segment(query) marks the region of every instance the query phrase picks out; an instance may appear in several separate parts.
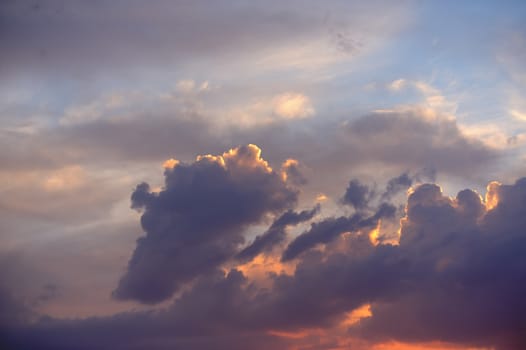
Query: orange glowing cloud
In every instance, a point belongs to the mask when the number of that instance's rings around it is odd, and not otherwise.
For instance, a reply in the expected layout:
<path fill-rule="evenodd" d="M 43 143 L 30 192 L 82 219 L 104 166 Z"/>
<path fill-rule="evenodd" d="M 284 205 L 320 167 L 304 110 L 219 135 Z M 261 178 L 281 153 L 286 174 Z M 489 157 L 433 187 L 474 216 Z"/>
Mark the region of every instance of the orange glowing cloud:
<path fill-rule="evenodd" d="M 253 259 L 253 260 L 241 265 L 236 266 L 235 268 L 242 272 L 247 277 L 251 280 L 257 281 L 263 283 L 267 283 L 269 278 L 269 273 L 278 274 L 282 274 L 293 275 L 295 268 L 295 263 L 282 263 L 279 258 L 280 257 L 270 255 L 260 254 Z"/>
<path fill-rule="evenodd" d="M 282 163 L 281 172 L 282 179 L 285 183 L 286 182 L 288 178 L 288 174 L 289 168 L 293 167 L 297 167 L 299 166 L 299 162 L 297 160 L 293 159 L 287 159 Z"/>
<path fill-rule="evenodd" d="M 318 202 L 323 202 L 327 200 L 329 198 L 325 195 L 326 194 L 320 193 L 316 196 L 315 201 Z"/>
<path fill-rule="evenodd" d="M 308 97 L 302 94 L 298 93 L 286 93 L 276 97 L 274 100 L 274 113 L 279 116 L 283 118 L 291 119 L 300 118 L 304 118 L 312 116 L 315 112 L 315 111 Z"/>
<path fill-rule="evenodd" d="M 164 169 L 172 169 L 178 165 L 179 163 L 179 161 L 173 158 L 171 158 L 167 160 L 162 165 Z"/>
<path fill-rule="evenodd" d="M 221 156 L 217 156 L 223 159 L 224 163 L 228 166 L 233 165 L 237 168 L 250 169 L 259 169 L 263 170 L 268 173 L 270 173 L 274 170 L 269 166 L 268 162 L 261 158 L 261 149 L 257 145 L 251 144 L 246 145 L 248 146 L 233 148 L 226 152 Z"/>
<path fill-rule="evenodd" d="M 371 350 L 423 350 L 421 349 L 430 350 L 493 350 L 493 348 L 485 348 L 477 347 L 461 346 L 440 342 L 414 343 L 413 344 L 397 342 L 387 342 L 372 346 Z"/>
<path fill-rule="evenodd" d="M 487 211 L 491 210 L 497 206 L 499 201 L 498 192 L 498 190 L 501 185 L 498 181 L 493 181 L 488 184 L 486 189 L 487 191 L 485 197 L 485 203 Z"/>
<path fill-rule="evenodd" d="M 288 332 L 276 330 L 271 330 L 267 332 L 267 334 L 283 338 L 294 339 L 299 339 L 304 338 L 312 334 L 311 333 L 311 332 L 307 330 L 303 330 L 295 332 Z"/>
<path fill-rule="evenodd" d="M 371 244 L 375 245 L 375 246 L 379 244 L 380 242 L 379 236 L 380 237 L 381 220 L 378 220 L 378 222 L 375 228 L 369 232 L 369 237 Z"/>
<path fill-rule="evenodd" d="M 257 145 L 251 144 L 245 145 L 247 146 L 233 148 L 225 152 L 221 155 L 214 155 L 210 154 L 198 155 L 196 158 L 196 162 L 205 161 L 218 164 L 224 168 L 237 169 L 259 169 L 265 171 L 266 173 L 270 173 L 274 170 L 269 166 L 268 162 L 261 158 L 261 150 Z M 170 158 L 163 163 L 163 168 L 168 169 L 172 169 L 180 164 L 180 162 L 174 158 Z M 283 163 L 289 166 L 297 164 L 297 161 L 291 159 Z"/>
<path fill-rule="evenodd" d="M 341 326 L 345 327 L 349 327 L 355 325 L 361 321 L 362 319 L 371 317 L 372 316 L 371 305 L 369 304 L 365 304 L 360 307 L 347 313 L 345 318 L 343 322 L 342 321 Z"/>
<path fill-rule="evenodd" d="M 223 157 L 221 156 L 216 156 L 209 154 L 205 154 L 207 155 L 200 155 L 196 157 L 196 160 L 197 162 L 202 161 L 207 161 L 221 165 L 223 167 L 225 167 L 225 162 Z"/>

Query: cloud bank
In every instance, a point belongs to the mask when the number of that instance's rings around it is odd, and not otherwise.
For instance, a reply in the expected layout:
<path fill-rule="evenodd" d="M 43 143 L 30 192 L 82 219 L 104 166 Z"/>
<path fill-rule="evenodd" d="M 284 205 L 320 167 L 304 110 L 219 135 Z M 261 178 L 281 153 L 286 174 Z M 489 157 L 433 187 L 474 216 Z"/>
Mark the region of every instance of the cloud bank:
<path fill-rule="evenodd" d="M 392 243 L 371 240 L 370 232 L 375 229 L 378 236 L 387 235 L 380 222 L 396 220 L 396 205 L 382 201 L 412 183 L 411 176 L 405 173 L 388 181 L 379 202 L 369 202 L 347 216 L 316 218 L 319 208 L 295 212 L 299 189 L 286 181 L 287 177 L 271 168 L 255 144 L 236 148 L 217 156 L 199 156 L 194 163 L 182 163 L 172 159 L 165 163 L 165 185 L 160 191 L 152 191 L 146 183 L 139 184 L 132 195 L 132 206 L 142 211 L 141 224 L 146 234 L 138 240 L 127 270 L 114 293 L 115 297 L 149 303 L 161 302 L 180 290 L 171 306 L 151 311 L 133 311 L 106 317 L 70 320 L 66 319 L 23 317 L 27 309 L 7 293 L 2 293 L 2 305 L 7 305 L 2 338 L 8 349 L 32 349 L 38 344 L 41 349 L 109 349 L 118 344 L 122 349 L 172 348 L 214 349 L 261 348 L 271 345 L 277 350 L 309 345 L 314 349 L 345 344 L 364 349 L 392 340 L 411 343 L 441 342 L 476 347 L 520 350 L 526 345 L 525 261 L 526 237 L 523 228 L 526 223 L 526 177 L 508 185 L 491 182 L 484 198 L 471 189 L 462 190 L 454 197 L 446 196 L 438 185 L 431 183 L 418 184 L 410 190 L 399 226 L 399 239 Z M 293 264 L 293 272 L 269 272 L 270 285 L 263 285 L 248 276 L 234 261 L 247 262 L 259 255 L 273 257 L 276 249 L 282 251 L 284 264 Z M 249 243 L 245 243 L 245 227 L 262 223 L 270 217 L 274 218 L 268 229 Z M 288 236 L 285 228 L 311 221 L 311 227 L 295 237 Z M 365 306 L 371 311 L 349 324 L 349 314 Z M 349 188 L 365 189 L 354 179 L 341 198 L 348 198 Z M 19 322 L 7 322 L 11 316 Z M 369 191 L 358 191 L 363 196 Z"/>

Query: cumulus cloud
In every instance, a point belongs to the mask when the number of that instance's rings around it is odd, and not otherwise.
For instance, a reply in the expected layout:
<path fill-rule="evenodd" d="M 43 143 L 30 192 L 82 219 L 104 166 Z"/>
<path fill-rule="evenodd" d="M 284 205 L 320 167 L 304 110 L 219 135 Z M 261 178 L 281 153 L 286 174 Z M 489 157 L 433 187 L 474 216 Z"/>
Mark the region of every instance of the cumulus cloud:
<path fill-rule="evenodd" d="M 192 287 L 178 297 L 170 307 L 156 312 L 131 312 L 110 317 L 75 320 L 43 319 L 30 325 L 10 327 L 6 343 L 19 349 L 29 349 L 39 344 L 55 349 L 80 348 L 111 348 L 116 342 L 124 349 L 189 347 L 200 349 L 230 349 L 240 345 L 257 348 L 262 341 L 276 349 L 287 349 L 295 344 L 318 345 L 325 349 L 337 341 L 321 341 L 312 334 L 329 337 L 333 326 L 343 324 L 348 328 L 347 340 L 358 339 L 369 348 L 380 342 L 391 340 L 402 342 L 443 342 L 474 347 L 520 350 L 525 347 L 524 322 L 526 285 L 523 280 L 526 268 L 523 257 L 526 241 L 524 232 L 526 205 L 526 178 L 511 185 L 490 183 L 486 199 L 468 189 L 459 192 L 456 197 L 445 196 L 437 184 L 421 184 L 408 197 L 405 215 L 401 222 L 399 243 L 373 245 L 366 234 L 359 232 L 336 236 L 321 250 L 308 250 L 299 255 L 295 271 L 291 274 L 273 274 L 271 287 L 259 288 L 240 271 L 233 269 L 226 273 L 219 270 L 201 271 Z M 288 212 L 273 222 L 272 227 L 301 220 L 312 215 Z M 370 311 L 356 322 L 347 322 L 348 313 L 363 306 L 370 305 Z M 336 227 L 323 218 L 315 227 L 329 234 Z M 152 200 L 153 193 L 145 191 L 135 203 Z M 186 167 L 207 167 L 198 161 Z M 254 164 L 237 159 L 234 164 Z"/>
<path fill-rule="evenodd" d="M 526 305 L 522 296 L 526 291 L 526 285 L 521 277 L 526 268 L 521 253 L 526 244 L 526 239 L 523 233 L 526 191 L 526 179 L 521 179 L 512 185 L 501 185 L 493 182 L 488 188 L 489 196 L 485 203 L 477 193 L 471 190 L 460 191 L 455 198 L 446 197 L 438 186 L 429 184 L 420 186 L 410 195 L 407 205 L 407 216 L 402 220 L 400 247 L 397 254 L 405 259 L 407 266 L 402 273 L 404 280 L 400 285 L 402 292 L 395 300 L 379 302 L 372 307 L 373 316 L 361 324 L 359 331 L 371 337 L 383 337 L 414 341 L 425 339 L 438 339 L 452 342 L 469 343 L 481 346 L 495 346 L 500 349 L 522 349 L 526 344 L 524 316 Z"/>
<path fill-rule="evenodd" d="M 211 155 L 198 156 L 195 162 L 190 164 L 171 162 L 165 170 L 165 187 L 159 192 L 153 192 L 147 183 L 139 184 L 132 195 L 132 207 L 143 211 L 141 225 L 146 234 L 137 241 L 137 246 L 126 271 L 113 295 L 121 299 L 134 299 L 148 303 L 158 302 L 168 298 L 184 284 L 199 275 L 213 270 L 237 253 L 238 247 L 244 243 L 243 231 L 247 226 L 258 223 L 270 215 L 276 215 L 296 204 L 298 190 L 287 183 L 279 173 L 273 170 L 261 156 L 261 149 L 251 144 L 236 148 L 217 156 Z"/>

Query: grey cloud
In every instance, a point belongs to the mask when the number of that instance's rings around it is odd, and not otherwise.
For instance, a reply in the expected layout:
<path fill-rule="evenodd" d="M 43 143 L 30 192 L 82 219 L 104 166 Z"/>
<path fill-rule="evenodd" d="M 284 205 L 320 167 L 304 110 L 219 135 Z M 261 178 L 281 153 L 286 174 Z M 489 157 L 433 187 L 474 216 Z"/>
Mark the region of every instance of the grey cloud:
<path fill-rule="evenodd" d="M 393 196 L 401 191 L 406 190 L 413 184 L 413 180 L 408 173 L 404 173 L 395 178 L 390 179 L 387 184 L 385 191 L 382 195 L 382 199 L 387 200 Z"/>
<path fill-rule="evenodd" d="M 342 216 L 337 218 L 328 218 L 316 223 L 311 224 L 311 228 L 294 239 L 286 248 L 282 256 L 282 261 L 288 261 L 293 259 L 302 253 L 314 247 L 319 244 L 325 244 L 331 242 L 337 237 L 346 232 L 355 232 L 362 229 L 370 229 L 377 225 L 378 220 L 385 218 L 394 218 L 397 209 L 392 204 L 382 203 L 379 207 L 374 215 L 368 216 L 362 213 L 357 213 L 349 217 Z"/>
<path fill-rule="evenodd" d="M 284 121 L 270 125 L 247 128 L 234 126 L 216 131 L 206 115 L 198 112 L 175 112 L 171 117 L 163 110 L 165 106 L 141 112 L 131 112 L 129 118 L 116 120 L 103 119 L 78 125 L 52 127 L 41 130 L 33 135 L 13 135 L 5 141 L 5 148 L 0 149 L 0 157 L 8 169 L 26 169 L 43 168 L 75 163 L 106 163 L 139 161 L 146 162 L 159 162 L 173 155 L 170 150 L 175 150 L 177 158 L 190 159 L 195 153 L 218 152 L 238 144 L 255 143 L 264 149 L 268 159 L 273 162 L 281 162 L 285 156 L 300 159 L 307 169 L 299 169 L 315 187 L 322 184 L 334 187 L 333 191 L 339 191 L 342 184 L 348 180 L 348 174 L 356 168 L 380 164 L 396 167 L 397 171 L 409 171 L 414 174 L 424 167 L 440 173 L 472 177 L 481 169 L 498 160 L 502 153 L 487 147 L 478 140 L 463 135 L 454 121 L 438 117 L 434 120 L 425 117 L 427 112 L 416 107 L 406 111 L 381 113 L 363 116 L 345 123 L 346 127 L 342 128 L 338 121 Z M 333 171 L 333 183 L 327 185 L 325 171 Z M 296 167 L 289 167 L 291 178 L 295 177 Z M 303 183 L 306 178 L 296 177 L 297 183 Z M 147 138 L 149 142 L 136 142 Z M 430 176 L 421 176 L 423 181 Z M 326 169 L 316 172 L 312 169 Z"/>
<path fill-rule="evenodd" d="M 261 12 L 259 17 L 247 7 L 233 3 L 215 3 L 211 6 L 205 2 L 183 2 L 156 1 L 155 6 L 145 6 L 141 1 L 121 2 L 111 2 L 103 1 L 87 4 L 80 1 L 13 1 L 4 3 L 0 9 L 3 23 L 2 37 L 3 51 L 11 53 L 1 61 L 4 73 L 21 64 L 30 68 L 32 64 L 54 71 L 67 71 L 71 74 L 78 68 L 93 70 L 97 69 L 94 63 L 119 68 L 119 62 L 126 61 L 125 65 L 136 65 L 145 61 L 154 64 L 187 59 L 193 55 L 227 52 L 234 47 L 240 48 L 253 46 L 255 42 L 261 44 L 264 37 L 278 41 L 281 34 L 294 27 L 299 33 L 308 30 L 305 22 L 292 13 L 283 14 L 287 22 L 269 8 L 254 6 Z M 240 25 L 245 31 L 238 31 Z M 105 54 L 99 55 L 102 50 Z"/>
<path fill-rule="evenodd" d="M 428 168 L 436 169 L 442 172 L 461 173 L 470 169 L 478 169 L 485 162 L 495 157 L 495 151 L 489 149 L 477 140 L 466 137 L 460 130 L 455 120 L 444 116 L 436 115 L 432 112 L 415 108 L 410 110 L 375 113 L 356 120 L 348 124 L 347 132 L 356 148 L 375 160 L 424 166 Z"/>
<path fill-rule="evenodd" d="M 317 120 L 286 123 L 266 126 L 242 131 L 234 129 L 230 132 L 229 138 L 243 142 L 254 142 L 264 149 L 269 159 L 277 159 L 283 154 L 299 160 L 310 170 L 304 172 L 312 186 L 327 188 L 326 193 L 337 196 L 344 183 L 348 184 L 349 174 L 361 171 L 365 173 L 377 168 L 385 171 L 386 165 L 394 172 L 408 172 L 415 182 L 433 181 L 437 174 L 462 177 L 483 183 L 488 180 L 482 171 L 497 163 L 505 153 L 487 146 L 478 139 L 464 134 L 455 120 L 413 105 L 403 110 L 384 111 L 360 116 L 350 116 L 344 120 Z M 331 182 L 327 182 L 327 172 L 331 173 Z"/>
<path fill-rule="evenodd" d="M 177 156 L 184 156 L 188 157 L 196 152 L 204 153 L 207 149 L 219 151 L 230 146 L 211 131 L 211 125 L 205 122 L 203 117 L 199 115 L 186 114 L 182 115 L 177 113 L 174 117 L 168 117 L 156 114 L 160 111 L 152 110 L 154 117 L 148 118 L 144 115 L 136 115 L 132 118 L 120 121 L 102 120 L 96 122 L 62 127 L 54 130 L 47 130 L 41 140 L 60 152 L 63 145 L 67 144 L 73 146 L 76 152 L 75 157 L 87 162 L 94 157 L 107 161 L 118 160 L 146 161 L 167 159 L 171 155 L 169 150 L 177 150 Z M 148 142 L 136 142 L 147 138 Z"/>
<path fill-rule="evenodd" d="M 94 72 L 99 73 L 111 69 L 113 76 L 123 72 L 134 72 L 129 68 L 167 66 L 177 63 L 181 66 L 197 59 L 205 63 L 209 58 L 230 60 L 248 53 L 263 52 L 267 49 L 293 44 L 316 35 L 329 41 L 329 22 L 337 30 L 342 27 L 359 30 L 367 23 L 370 27 L 376 9 L 390 4 L 383 1 L 364 7 L 352 2 L 346 3 L 336 2 L 323 6 L 314 1 L 264 2 L 216 1 L 212 3 L 204 1 L 157 1 L 153 4 L 145 5 L 143 1 L 103 1 L 91 2 L 54 0 L 50 1 L 3 1 L 0 7 L 0 16 L 2 27 L 0 34 L 0 50 L 5 53 L 0 61 L 0 71 L 6 76 L 22 72 L 57 74 L 77 77 L 85 77 Z M 347 35 L 337 38 L 336 47 L 349 51 L 355 41 Z M 374 30 L 383 31 L 386 23 L 379 21 Z M 396 27 L 397 23 L 391 23 L 388 27 Z M 369 21 L 364 21 L 361 17 L 368 17 Z M 393 11 L 400 11 L 398 5 Z"/>
<path fill-rule="evenodd" d="M 300 264 L 294 276 L 276 276 L 273 290 L 259 289 L 252 285 L 240 271 L 232 270 L 226 275 L 217 271 L 199 277 L 191 290 L 182 294 L 171 307 L 164 310 L 151 312 L 129 312 L 106 317 L 66 320 L 44 318 L 37 322 L 25 326 L 11 327 L 5 339 L 8 346 L 19 350 L 34 348 L 37 344 L 44 349 L 96 348 L 109 349 L 117 344 L 124 349 L 138 349 L 155 347 L 160 349 L 179 348 L 215 349 L 250 348 L 259 349 L 263 340 L 266 348 L 270 343 L 277 349 L 287 349 L 295 340 L 277 337 L 267 333 L 272 330 L 292 331 L 313 327 L 326 327 L 341 319 L 343 310 L 353 309 L 367 298 L 368 289 L 354 287 L 368 280 L 386 267 L 395 269 L 399 266 L 391 261 L 386 261 L 390 266 L 378 263 L 367 270 L 368 261 L 358 261 L 340 254 L 336 254 L 322 261 L 320 256 L 307 256 Z M 370 285 L 380 291 L 390 283 L 394 282 L 390 279 L 378 279 Z M 366 249 L 371 245 L 359 237 L 353 237 L 353 245 Z M 352 259 L 357 264 L 352 268 L 347 267 Z M 349 277 L 344 279 L 334 277 Z"/>
<path fill-rule="evenodd" d="M 344 204 L 348 204 L 353 206 L 356 211 L 366 209 L 369 200 L 373 194 L 371 190 L 365 185 L 361 183 L 356 178 L 350 181 L 342 200 Z"/>
<path fill-rule="evenodd" d="M 311 253 L 302 257 L 293 278 L 283 277 L 288 287 L 276 294 L 292 303 L 301 303 L 311 297 L 317 300 L 330 300 L 337 309 L 347 309 L 366 302 L 371 303 L 373 316 L 350 328 L 352 336 L 365 337 L 375 342 L 391 340 L 410 342 L 441 341 L 476 346 L 494 347 L 498 349 L 522 349 L 526 344 L 524 314 L 526 307 L 523 296 L 526 291 L 526 285 L 521 277 L 526 271 L 522 252 L 526 246 L 526 239 L 523 231 L 526 193 L 526 179 L 520 179 L 513 185 L 493 185 L 489 191 L 499 200 L 495 207 L 486 207 L 477 193 L 471 190 L 463 190 L 454 198 L 446 197 L 437 185 L 425 184 L 417 187 L 408 199 L 406 216 L 402 221 L 400 246 L 380 245 L 374 247 L 358 243 L 359 235 L 352 238 L 355 250 L 343 255 L 336 253 Z M 311 316 L 319 320 L 339 314 L 328 307 Z M 304 295 L 299 291 L 306 286 L 318 286 L 310 289 L 310 295 Z M 297 318 L 310 319 L 308 315 L 312 308 Z M 304 305 L 316 304 L 310 298 Z M 296 310 L 303 310 L 300 305 Z M 279 282 L 275 290 L 279 290 Z"/>
<path fill-rule="evenodd" d="M 253 242 L 237 254 L 237 259 L 244 262 L 251 260 L 259 254 L 263 252 L 269 252 L 272 248 L 281 243 L 286 239 L 286 232 L 285 230 L 287 226 L 293 226 L 312 219 L 317 212 L 319 212 L 320 207 L 319 205 L 311 210 L 305 210 L 300 212 L 296 212 L 289 210 L 283 214 L 272 223 L 268 230 L 261 235 L 256 236 Z"/>
<path fill-rule="evenodd" d="M 16 297 L 12 290 L 11 290 L 6 286 L 2 285 L 0 288 L 0 310 L 2 311 L 0 317 L 0 339 L 4 329 L 11 326 L 21 324 L 27 323 L 35 315 L 32 311 L 23 301 Z M 1 345 L 1 338 L 0 343 Z"/>
<path fill-rule="evenodd" d="M 388 180 L 384 190 L 380 194 L 376 188 L 376 185 L 372 188 L 356 179 L 351 180 L 342 199 L 343 204 L 351 205 L 357 211 L 370 210 L 371 205 L 379 200 L 380 203 L 390 201 L 393 197 L 401 192 L 409 189 L 413 184 L 428 180 L 434 181 L 435 177 L 435 172 L 431 169 L 423 169 L 412 174 L 405 172 Z"/>
<path fill-rule="evenodd" d="M 427 168 L 429 169 L 423 169 L 413 174 L 406 172 L 396 177 L 391 178 L 387 183 L 384 191 L 381 196 L 381 200 L 388 201 L 394 196 L 403 191 L 407 190 L 415 183 L 429 181 L 435 182 L 436 170 Z"/>
<path fill-rule="evenodd" d="M 285 161 L 282 167 L 283 173 L 287 176 L 287 181 L 297 186 L 306 185 L 308 182 L 302 171 L 302 167 L 296 160 L 292 160 L 288 159 L 290 160 Z"/>
<path fill-rule="evenodd" d="M 526 246 L 526 239 L 523 233 L 526 191 L 526 180 L 520 179 L 513 185 L 501 185 L 493 188 L 498 200 L 498 205 L 487 212 L 478 194 L 470 190 L 461 191 L 454 200 L 444 196 L 437 185 L 425 185 L 418 187 L 408 200 L 407 217 L 403 223 L 399 252 L 407 259 L 412 271 L 406 281 L 407 289 L 399 298 L 373 305 L 373 317 L 361 324 L 360 331 L 370 337 L 393 338 L 409 341 L 437 340 L 473 344 L 481 346 L 495 346 L 499 349 L 522 349 L 526 343 L 524 316 L 526 305 L 522 296 L 526 291 L 526 285 L 521 277 L 526 271 L 522 252 Z"/>
<path fill-rule="evenodd" d="M 415 342 L 440 341 L 475 346 L 494 347 L 500 350 L 518 350 L 525 347 L 524 322 L 526 284 L 523 279 L 526 269 L 523 257 L 526 241 L 524 233 L 526 202 L 526 178 L 511 185 L 492 185 L 490 193 L 499 200 L 488 210 L 478 194 L 471 190 L 463 190 L 454 198 L 445 196 L 437 185 L 425 184 L 417 187 L 408 199 L 406 216 L 403 220 L 400 245 L 381 244 L 373 246 L 366 235 L 354 234 L 328 243 L 324 251 L 309 250 L 300 256 L 294 275 L 274 275 L 272 287 L 260 289 L 238 271 L 206 273 L 198 277 L 193 287 L 178 298 L 170 308 L 157 312 L 135 312 L 108 317 L 79 320 L 43 320 L 31 325 L 10 329 L 6 339 L 18 349 L 28 349 L 38 343 L 56 349 L 97 347 L 105 350 L 118 342 L 123 349 L 140 348 L 188 347 L 207 349 L 229 348 L 234 343 L 244 342 L 245 347 L 253 341 L 270 341 L 278 349 L 284 349 L 295 340 L 277 339 L 268 334 L 268 330 L 298 331 L 312 328 L 321 329 L 340 323 L 347 312 L 367 303 L 371 304 L 373 315 L 350 328 L 350 336 L 364 337 L 373 343 L 388 340 Z"/>
<path fill-rule="evenodd" d="M 264 160 L 260 158 L 260 150 L 254 144 L 234 149 L 219 156 L 203 156 L 191 164 L 178 164 L 165 170 L 165 187 L 159 192 L 152 192 L 146 183 L 138 185 L 132 196 L 132 207 L 144 210 L 141 220 L 141 224 L 146 234 L 137 241 L 137 246 L 128 266 L 128 270 L 119 283 L 113 295 L 121 299 L 134 299 L 148 303 L 159 302 L 169 297 L 185 283 L 203 273 L 211 271 L 236 254 L 240 245 L 244 243 L 243 231 L 249 225 L 258 223 L 268 215 L 278 214 L 296 204 L 298 193 L 297 189 L 289 187 L 280 174 L 272 170 Z"/>
<path fill-rule="evenodd" d="M 208 349 L 267 349 L 269 345 L 276 349 L 286 349 L 287 341 L 263 332 L 257 325 L 258 321 L 251 313 L 250 303 L 255 301 L 245 278 L 238 270 L 232 270 L 226 275 L 216 272 L 200 277 L 190 292 L 184 293 L 175 304 L 166 309 L 158 311 L 147 311 L 122 313 L 107 317 L 95 317 L 73 320 L 64 320 L 49 318 L 42 318 L 37 322 L 24 326 L 11 325 L 1 341 L 10 349 L 63 349 L 112 349 L 116 346 L 122 349 Z"/>

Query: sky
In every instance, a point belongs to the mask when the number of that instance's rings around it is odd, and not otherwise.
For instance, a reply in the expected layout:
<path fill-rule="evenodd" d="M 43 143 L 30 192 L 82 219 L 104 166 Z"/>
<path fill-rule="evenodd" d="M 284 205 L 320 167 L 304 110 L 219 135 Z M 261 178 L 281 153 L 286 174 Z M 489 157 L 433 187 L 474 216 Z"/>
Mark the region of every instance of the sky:
<path fill-rule="evenodd" d="M 526 99 L 526 1 L 373 0 L 366 1 L 115 0 L 7 0 L 0 2 L 0 340 L 1 349 L 142 349 L 409 350 L 522 350 L 526 346 Z"/>

